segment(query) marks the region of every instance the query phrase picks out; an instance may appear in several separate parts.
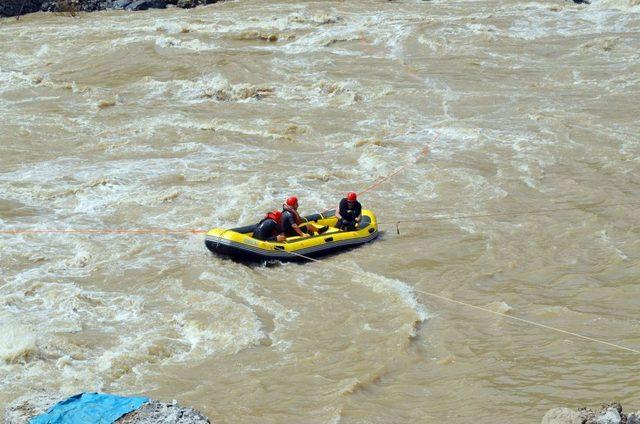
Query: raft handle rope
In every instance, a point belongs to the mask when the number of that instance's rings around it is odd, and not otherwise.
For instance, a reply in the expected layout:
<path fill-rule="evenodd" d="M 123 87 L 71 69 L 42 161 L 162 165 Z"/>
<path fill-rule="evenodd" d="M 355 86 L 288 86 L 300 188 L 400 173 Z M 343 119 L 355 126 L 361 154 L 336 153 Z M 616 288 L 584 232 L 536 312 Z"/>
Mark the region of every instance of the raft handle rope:
<path fill-rule="evenodd" d="M 413 291 L 424 295 L 451 303 L 464 306 L 488 313 L 507 318 L 516 321 L 539 327 L 545 329 L 572 336 L 585 340 L 634 353 L 640 355 L 640 350 L 635 349 L 580 334 L 552 326 L 540 323 L 523 318 L 512 316 L 502 312 L 494 311 L 490 309 L 454 299 L 434 293 L 416 289 L 412 287 Z M 322 260 L 310 257 L 290 250 L 289 253 L 304 259 L 318 263 L 323 263 L 332 267 L 355 275 L 360 274 L 360 272 L 355 270 Z"/>

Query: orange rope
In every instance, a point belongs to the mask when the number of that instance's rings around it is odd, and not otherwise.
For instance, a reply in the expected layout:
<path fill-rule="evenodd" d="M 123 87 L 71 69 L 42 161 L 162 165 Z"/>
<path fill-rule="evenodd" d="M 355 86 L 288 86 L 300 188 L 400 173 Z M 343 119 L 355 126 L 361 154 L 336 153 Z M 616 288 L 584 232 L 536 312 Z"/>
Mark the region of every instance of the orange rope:
<path fill-rule="evenodd" d="M 427 145 L 422 149 L 411 159 L 404 165 L 400 167 L 395 170 L 390 174 L 367 187 L 361 190 L 357 195 L 361 195 L 377 187 L 399 173 L 403 171 L 417 162 L 421 156 L 426 156 L 429 152 L 429 146 Z M 431 142 L 434 143 L 439 139 L 440 135 L 438 132 Z"/>
<path fill-rule="evenodd" d="M 208 230 L 190 229 L 72 229 L 66 230 L 62 229 L 52 229 L 50 230 L 45 229 L 41 230 L 0 230 L 0 234 L 22 235 L 23 234 L 72 234 L 95 235 L 120 234 L 154 234 L 158 235 L 177 234 L 199 234 L 206 233 Z"/>
<path fill-rule="evenodd" d="M 0 235 L 29 235 L 52 234 L 85 235 L 161 235 L 205 234 L 208 230 L 192 229 L 164 229 L 160 228 L 158 229 L 46 229 L 24 230 L 0 230 Z M 404 165 L 398 168 L 388 175 L 360 191 L 359 196 L 374 189 L 414 164 L 418 161 L 420 157 L 425 156 L 429 153 L 429 146 L 427 145 L 422 149 L 411 159 Z M 440 136 L 438 132 L 431 142 L 437 141 Z M 332 208 L 324 208 L 328 210 Z"/>

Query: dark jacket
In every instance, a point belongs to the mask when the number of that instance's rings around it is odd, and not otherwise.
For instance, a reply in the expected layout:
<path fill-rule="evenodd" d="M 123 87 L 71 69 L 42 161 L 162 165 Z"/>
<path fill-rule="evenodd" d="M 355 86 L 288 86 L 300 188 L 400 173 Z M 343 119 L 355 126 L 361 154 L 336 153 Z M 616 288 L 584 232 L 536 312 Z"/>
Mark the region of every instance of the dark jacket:
<path fill-rule="evenodd" d="M 362 206 L 357 200 L 350 205 L 346 198 L 344 198 L 340 201 L 339 208 L 339 213 L 344 221 L 348 223 L 355 223 L 356 218 L 361 215 L 362 210 Z"/>
<path fill-rule="evenodd" d="M 297 236 L 298 234 L 293 228 L 293 224 L 298 225 L 301 223 L 301 219 L 298 213 L 292 208 L 285 204 L 284 203 L 282 213 L 282 228 L 284 233 L 286 237 Z"/>
<path fill-rule="evenodd" d="M 268 241 L 276 241 L 277 235 L 281 233 L 280 225 L 274 220 L 269 218 L 265 218 L 257 224 L 255 229 L 253 233 L 253 237 L 259 240 Z"/>

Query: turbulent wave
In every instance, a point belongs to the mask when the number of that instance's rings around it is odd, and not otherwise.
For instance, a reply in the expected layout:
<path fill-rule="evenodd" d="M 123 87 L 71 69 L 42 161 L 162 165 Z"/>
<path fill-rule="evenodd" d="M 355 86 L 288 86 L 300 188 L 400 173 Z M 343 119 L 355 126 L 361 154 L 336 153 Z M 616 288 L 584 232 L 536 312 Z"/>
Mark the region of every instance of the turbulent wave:
<path fill-rule="evenodd" d="M 154 97 L 165 97 L 168 95 L 176 97 L 178 101 L 201 101 L 212 100 L 220 102 L 236 102 L 243 101 L 260 100 L 273 95 L 275 90 L 272 86 L 257 86 L 245 83 L 233 84 L 219 74 L 210 74 L 194 80 L 182 80 L 160 81 L 146 77 L 141 83 L 147 90 L 151 89 Z"/>
<path fill-rule="evenodd" d="M 549 335 L 499 323 L 491 330 L 502 337 L 486 338 L 485 322 L 459 308 L 422 327 L 430 315 L 413 283 L 422 279 L 499 312 L 518 311 L 539 321 L 574 329 L 593 322 L 593 329 L 623 340 L 637 330 L 635 320 L 610 321 L 612 315 L 632 316 L 636 309 L 632 276 L 638 264 L 632 207 L 513 217 L 455 218 L 479 213 L 537 210 L 553 205 L 622 203 L 637 194 L 638 170 L 638 2 L 634 0 L 593 0 L 589 6 L 557 1 L 268 2 L 245 0 L 192 9 L 84 14 L 76 18 L 41 13 L 0 23 L 0 219 L 3 229 L 28 232 L 1 236 L 0 286 L 0 404 L 23 392 L 54 385 L 65 390 L 174 393 L 176 388 L 209 413 L 232 422 L 271 421 L 319 422 L 326 417 L 350 421 L 420 422 L 420 415 L 447 413 L 441 402 L 444 392 L 454 404 L 468 401 L 459 421 L 477 421 L 488 402 L 504 396 L 504 414 L 532 423 L 541 398 L 534 388 L 514 395 L 502 387 L 548 387 L 556 396 L 586 373 L 592 388 L 606 383 L 611 370 L 598 371 L 602 360 L 584 348 L 580 360 L 536 361 L 530 344 L 545 345 Z M 305 214 L 334 206 L 347 191 L 359 191 L 409 163 L 408 168 L 363 194 L 361 202 L 387 224 L 398 219 L 439 218 L 398 234 L 387 226 L 379 241 L 315 264 L 248 267 L 209 255 L 201 237 L 188 231 L 251 224 L 295 193 Z M 545 380 L 544 375 L 559 376 L 547 363 L 566 368 L 571 380 Z M 514 350 L 536 368 L 523 371 L 513 360 Z M 361 273 L 354 278 L 329 266 L 332 262 Z M 568 350 L 549 346 L 549 357 L 563 357 Z M 68 233 L 30 234 L 29 230 L 72 230 Z M 153 233 L 153 229 L 182 230 L 184 234 Z M 117 230 L 148 230 L 134 234 L 108 234 Z M 204 370 L 216 370 L 216 379 L 202 375 Z M 618 365 L 627 361 L 608 352 Z"/>
<path fill-rule="evenodd" d="M 20 310 L 21 321 L 3 319 L 0 356 L 4 363 L 0 368 L 5 377 L 5 384 L 23 384 L 32 372 L 40 375 L 46 381 L 66 381 L 69 387 L 100 389 L 103 384 L 112 384 L 122 378 L 130 378 L 131 374 L 151 365 L 167 361 L 178 362 L 225 352 L 232 353 L 256 344 L 263 338 L 260 322 L 250 310 L 219 294 L 186 290 L 176 281 L 167 281 L 161 285 L 168 297 L 165 302 L 178 301 L 185 308 L 188 304 L 189 312 L 177 314 L 170 320 L 162 319 L 160 311 L 147 310 L 142 298 L 94 291 L 87 291 L 70 284 L 48 283 L 42 284 L 24 283 L 25 291 L 5 296 L 3 308 L 11 301 L 14 309 Z M 77 345 L 74 334 L 81 332 L 94 332 L 99 338 Z M 72 265 L 84 267 L 86 259 L 80 258 L 80 262 Z M 33 325 L 39 327 L 37 340 Z M 46 317 L 47 327 L 41 326 Z M 111 332 L 115 336 L 103 338 Z"/>
<path fill-rule="evenodd" d="M 5 312 L 0 317 L 2 320 L 0 326 L 0 358 L 5 364 L 13 364 L 26 363 L 33 359 L 38 354 L 38 349 L 36 343 L 36 333 L 33 328 L 29 328 L 21 324 L 16 320 L 12 320 Z"/>
<path fill-rule="evenodd" d="M 268 32 L 257 30 L 247 30 L 241 32 L 237 34 L 232 34 L 228 36 L 230 38 L 234 40 L 245 41 L 263 41 L 272 42 L 288 40 L 295 38 L 294 34 L 279 33 L 273 32 Z"/>
<path fill-rule="evenodd" d="M 203 51 L 209 51 L 219 49 L 219 47 L 214 44 L 204 42 L 198 39 L 180 39 L 173 37 L 166 36 L 162 36 L 157 38 L 155 43 L 157 47 L 164 48 L 168 48 L 183 49 L 190 50 L 198 52 Z"/>
<path fill-rule="evenodd" d="M 593 0 L 590 6 L 596 9 L 617 9 L 629 11 L 635 11 L 640 12 L 640 0 Z"/>
<path fill-rule="evenodd" d="M 362 272 L 357 274 L 354 278 L 356 281 L 366 286 L 375 292 L 388 296 L 388 301 L 392 304 L 397 304 L 409 309 L 413 315 L 413 321 L 409 323 L 405 326 L 410 338 L 415 336 L 418 324 L 424 322 L 429 316 L 427 312 L 426 307 L 417 300 L 413 291 L 407 284 L 399 280 L 386 277 L 362 270 Z"/>

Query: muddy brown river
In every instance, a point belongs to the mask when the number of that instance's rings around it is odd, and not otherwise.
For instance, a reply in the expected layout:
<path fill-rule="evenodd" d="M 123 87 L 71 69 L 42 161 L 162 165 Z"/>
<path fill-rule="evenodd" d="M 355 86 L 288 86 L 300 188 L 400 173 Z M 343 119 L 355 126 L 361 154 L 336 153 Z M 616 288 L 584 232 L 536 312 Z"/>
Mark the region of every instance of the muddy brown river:
<path fill-rule="evenodd" d="M 0 405 L 40 389 L 70 393 L 93 390 L 149 396 L 198 408 L 217 423 L 413 423 L 417 422 L 534 423 L 551 407 L 594 405 L 611 398 L 640 410 L 640 355 L 432 297 L 430 293 L 634 349 L 640 349 L 640 187 L 640 4 L 635 0 L 595 0 L 588 6 L 562 1 L 241 1 L 190 9 L 62 15 L 39 13 L 0 21 Z M 375 242 L 316 263 L 253 267 L 216 257 L 205 249 L 203 235 L 188 231 L 250 224 L 294 193 L 304 214 L 334 205 L 349 190 L 360 190 L 414 159 L 427 146 L 430 154 L 362 196 L 360 201 L 379 216 L 381 235 Z M 153 229 L 185 231 L 167 235 Z"/>

